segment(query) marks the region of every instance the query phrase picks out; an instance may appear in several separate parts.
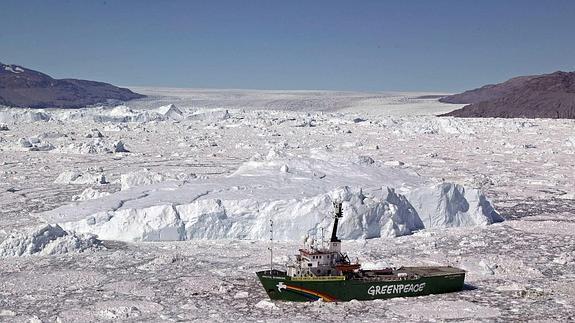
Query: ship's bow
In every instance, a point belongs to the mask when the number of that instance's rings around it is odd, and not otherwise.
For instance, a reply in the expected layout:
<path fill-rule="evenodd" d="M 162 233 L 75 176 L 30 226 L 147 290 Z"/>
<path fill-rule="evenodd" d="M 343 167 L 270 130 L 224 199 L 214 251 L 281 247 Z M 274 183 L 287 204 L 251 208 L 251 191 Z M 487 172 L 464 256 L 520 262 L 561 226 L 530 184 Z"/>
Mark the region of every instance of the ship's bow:
<path fill-rule="evenodd" d="M 275 300 L 280 300 L 284 299 L 283 294 L 279 292 L 285 281 L 287 276 L 286 272 L 277 270 L 269 270 L 265 271 L 260 271 L 256 273 L 263 287 L 270 299 Z"/>

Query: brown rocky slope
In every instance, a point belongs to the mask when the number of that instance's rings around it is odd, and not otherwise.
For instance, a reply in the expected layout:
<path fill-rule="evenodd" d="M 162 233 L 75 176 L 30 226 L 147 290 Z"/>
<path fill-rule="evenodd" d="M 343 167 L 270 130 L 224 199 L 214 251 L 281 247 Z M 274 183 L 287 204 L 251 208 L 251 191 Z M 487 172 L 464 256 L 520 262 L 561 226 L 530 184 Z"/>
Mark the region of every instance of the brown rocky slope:
<path fill-rule="evenodd" d="M 441 115 L 445 116 L 470 117 L 530 118 L 575 118 L 575 72 L 565 72 L 560 71 L 549 74 L 517 77 L 499 84 L 490 85 L 458 94 L 445 97 L 440 99 L 441 102 L 448 103 L 469 104 L 463 108 Z"/>
<path fill-rule="evenodd" d="M 106 83 L 74 79 L 55 79 L 45 74 L 16 65 L 8 65 L 0 63 L 0 105 L 15 107 L 44 108 L 80 108 L 85 106 L 113 101 L 125 101 L 145 97 L 127 89 L 114 86 Z"/>

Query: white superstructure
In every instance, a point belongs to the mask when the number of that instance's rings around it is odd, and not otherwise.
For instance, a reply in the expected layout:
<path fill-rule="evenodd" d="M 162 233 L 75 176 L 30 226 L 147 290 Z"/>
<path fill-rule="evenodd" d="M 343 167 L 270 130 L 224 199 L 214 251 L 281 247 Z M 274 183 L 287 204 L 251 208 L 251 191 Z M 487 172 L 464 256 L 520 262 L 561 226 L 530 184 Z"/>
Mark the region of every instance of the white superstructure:
<path fill-rule="evenodd" d="M 351 263 L 347 255 L 341 252 L 341 241 L 337 237 L 337 231 L 338 221 L 342 216 L 342 202 L 334 202 L 335 211 L 334 216 L 334 224 L 331 238 L 329 242 L 324 241 L 322 237 L 319 241 L 314 237 L 307 236 L 304 242 L 304 247 L 299 250 L 299 254 L 295 256 L 295 260 L 291 262 L 287 265 L 287 275 L 293 278 L 301 278 L 322 276 L 327 277 L 342 277 L 347 273 L 359 269 L 360 265 Z"/>

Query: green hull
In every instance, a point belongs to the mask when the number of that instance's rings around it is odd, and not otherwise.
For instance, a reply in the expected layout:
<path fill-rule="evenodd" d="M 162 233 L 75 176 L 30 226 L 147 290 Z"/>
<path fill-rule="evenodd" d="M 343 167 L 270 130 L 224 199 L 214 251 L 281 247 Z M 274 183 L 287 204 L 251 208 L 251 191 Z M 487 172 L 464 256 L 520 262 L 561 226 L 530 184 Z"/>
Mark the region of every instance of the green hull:
<path fill-rule="evenodd" d="M 282 271 L 259 271 L 257 275 L 269 297 L 274 300 L 295 301 L 314 301 L 320 299 L 327 301 L 337 301 L 364 300 L 384 299 L 398 297 L 409 297 L 461 291 L 464 285 L 465 272 L 456 268 L 448 267 L 410 267 L 403 270 L 419 272 L 416 279 L 354 279 L 333 280 L 325 279 L 293 280 Z M 433 272 L 426 276 L 426 271 Z"/>

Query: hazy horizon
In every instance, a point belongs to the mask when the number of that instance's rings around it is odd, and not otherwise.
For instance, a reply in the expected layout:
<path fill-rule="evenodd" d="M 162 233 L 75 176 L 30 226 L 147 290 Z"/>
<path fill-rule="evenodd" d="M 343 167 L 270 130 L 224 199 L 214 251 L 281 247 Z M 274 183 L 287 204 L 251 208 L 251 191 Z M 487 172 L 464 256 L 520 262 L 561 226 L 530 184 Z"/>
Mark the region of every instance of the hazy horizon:
<path fill-rule="evenodd" d="M 0 62 L 20 65 L 43 72 L 56 78 L 77 78 L 95 80 L 132 87 L 220 89 L 295 90 L 441 92 L 452 93 L 506 80 L 514 76 L 574 70 L 575 45 L 571 33 L 575 28 L 575 1 L 540 2 L 534 1 L 489 1 L 393 2 L 371 1 L 356 3 L 341 1 L 287 2 L 273 1 L 254 1 L 247 3 L 220 1 L 202 3 L 181 1 L 142 3 L 135 1 L 110 2 L 104 1 L 9 1 L 4 2 L 0 18 Z"/>

